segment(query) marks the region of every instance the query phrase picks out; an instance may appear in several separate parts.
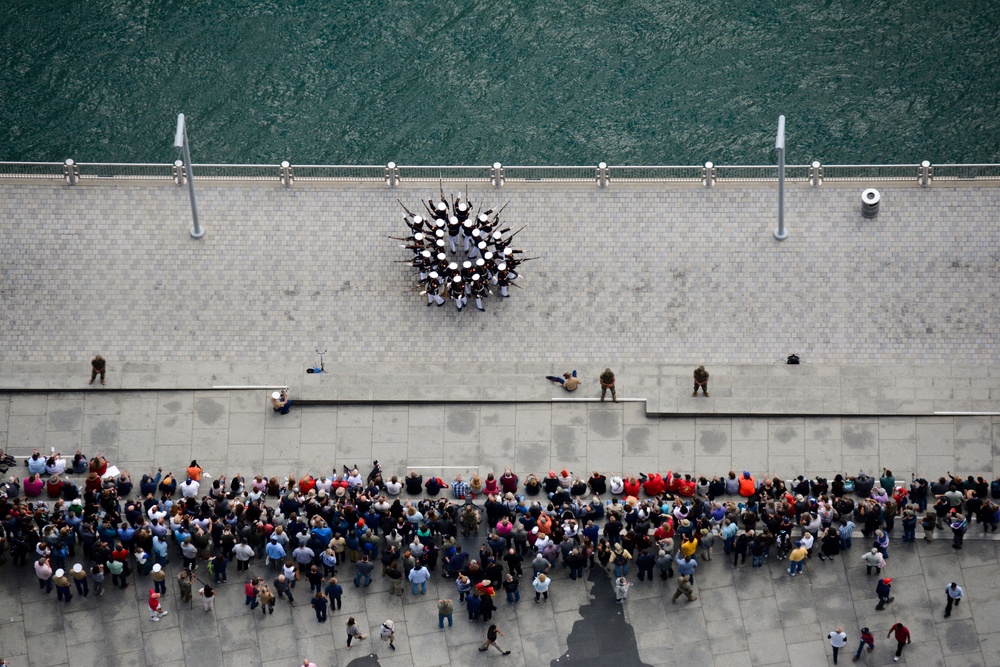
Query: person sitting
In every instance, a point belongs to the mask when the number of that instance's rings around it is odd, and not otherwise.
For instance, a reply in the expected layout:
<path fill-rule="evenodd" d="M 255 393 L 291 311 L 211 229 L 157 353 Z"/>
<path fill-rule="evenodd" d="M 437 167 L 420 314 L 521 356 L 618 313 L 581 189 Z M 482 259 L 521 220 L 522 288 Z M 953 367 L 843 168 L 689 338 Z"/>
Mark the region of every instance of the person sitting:
<path fill-rule="evenodd" d="M 39 474 L 35 474 L 23 481 L 23 488 L 26 497 L 39 497 L 43 490 L 45 483 L 41 478 Z"/>
<path fill-rule="evenodd" d="M 566 391 L 575 391 L 580 385 L 580 381 L 577 376 L 577 371 L 573 370 L 570 374 L 570 372 L 564 373 L 562 377 L 552 376 L 546 376 L 546 378 L 553 382 L 561 384 Z"/>
<path fill-rule="evenodd" d="M 292 403 L 288 396 L 288 391 L 287 388 L 272 393 L 271 398 L 273 410 L 282 414 L 288 414 Z"/>
<path fill-rule="evenodd" d="M 663 478 L 660 474 L 653 472 L 647 478 L 642 486 L 648 496 L 655 497 L 663 494 L 666 490 L 666 485 Z"/>
<path fill-rule="evenodd" d="M 61 478 L 57 474 L 53 474 L 49 478 L 46 484 L 46 492 L 50 498 L 58 498 L 61 496 L 64 484 Z"/>

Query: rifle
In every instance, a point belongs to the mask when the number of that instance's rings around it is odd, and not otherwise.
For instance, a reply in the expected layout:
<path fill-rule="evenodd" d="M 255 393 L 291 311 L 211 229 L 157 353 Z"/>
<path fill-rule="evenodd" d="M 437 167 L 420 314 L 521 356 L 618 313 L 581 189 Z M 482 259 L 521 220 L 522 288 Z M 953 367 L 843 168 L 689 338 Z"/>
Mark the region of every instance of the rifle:
<path fill-rule="evenodd" d="M 412 218 L 414 215 L 405 205 L 403 205 L 401 201 L 397 198 L 397 200 L 396 200 L 406 213 Z"/>
<path fill-rule="evenodd" d="M 421 200 L 421 202 L 427 210 L 429 215 L 432 217 L 430 218 L 436 218 L 434 211 L 432 211 L 428 205 L 428 203 Z"/>
<path fill-rule="evenodd" d="M 446 202 L 446 200 L 443 191 L 443 181 L 441 176 L 439 174 L 439 185 L 440 197 L 440 201 L 445 202 Z"/>
<path fill-rule="evenodd" d="M 499 210 L 497 212 L 494 218 L 494 223 L 496 223 L 499 218 L 500 214 L 504 211 L 503 210 L 509 205 L 510 201 L 509 199 L 508 202 Z"/>

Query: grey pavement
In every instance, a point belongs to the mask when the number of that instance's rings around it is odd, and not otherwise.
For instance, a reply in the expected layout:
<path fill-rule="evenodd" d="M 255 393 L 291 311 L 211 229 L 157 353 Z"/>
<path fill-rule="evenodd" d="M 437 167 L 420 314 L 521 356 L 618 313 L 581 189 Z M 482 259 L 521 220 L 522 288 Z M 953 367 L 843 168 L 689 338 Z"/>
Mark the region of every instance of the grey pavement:
<path fill-rule="evenodd" d="M 523 288 L 507 300 L 489 299 L 487 313 L 430 308 L 409 288 L 416 283 L 394 236 L 404 231 L 397 197 L 412 208 L 437 191 L 437 183 L 408 184 L 395 190 L 376 184 L 297 185 L 287 191 L 274 183 L 200 183 L 198 201 L 207 236 L 198 243 L 189 238 L 190 212 L 186 190 L 169 185 L 105 183 L 77 187 L 7 181 L 0 185 L 0 216 L 6 232 L 0 238 L 4 345 L 0 359 L 52 363 L 97 353 L 120 362 L 315 362 L 315 348 L 329 348 L 327 363 L 472 362 L 487 356 L 494 363 L 654 363 L 769 364 L 796 352 L 807 362 L 830 364 L 996 363 L 1000 356 L 1000 269 L 995 212 L 1000 206 L 1000 187 L 918 187 L 903 183 L 881 184 L 882 210 L 874 221 L 860 217 L 860 192 L 868 183 L 822 186 L 790 185 L 785 196 L 790 237 L 780 244 L 771 237 L 776 219 L 774 186 L 731 183 L 711 189 L 650 183 L 614 183 L 606 190 L 578 183 L 511 185 L 497 191 L 473 182 L 471 200 L 492 206 L 511 201 L 503 216 L 511 226 L 529 225 L 517 238 L 518 245 L 540 260 L 524 264 Z"/>
<path fill-rule="evenodd" d="M 855 646 L 858 626 L 867 625 L 882 636 L 866 664 L 881 665 L 893 661 L 885 634 L 896 619 L 910 626 L 915 640 L 904 655 L 906 663 L 924 665 L 996 665 L 1000 541 L 980 538 L 974 525 L 965 549 L 956 554 L 944 534 L 932 544 L 904 545 L 893 539 L 889 569 L 897 599 L 886 612 L 875 612 L 874 584 L 861 567 L 859 541 L 851 554 L 832 563 L 808 562 L 804 576 L 791 578 L 773 558 L 763 570 L 734 569 L 720 554 L 699 569 L 696 602 L 671 604 L 672 582 L 636 583 L 624 608 L 615 606 L 601 572 L 577 583 L 558 573 L 547 606 L 525 600 L 514 610 L 501 600 L 496 618 L 514 654 L 484 658 L 475 650 L 484 632 L 457 613 L 453 630 L 437 631 L 434 595 L 455 595 L 452 583 L 435 577 L 426 597 L 392 599 L 379 576 L 366 592 L 347 585 L 343 609 L 322 626 L 303 603 L 292 609 L 279 604 L 273 617 L 249 613 L 233 568 L 212 615 L 179 606 L 172 581 L 164 605 L 173 613 L 155 625 L 143 613 L 145 581 L 124 592 L 110 589 L 102 599 L 76 597 L 67 608 L 40 591 L 29 568 L 16 574 L 8 564 L 0 578 L 1 597 L 11 605 L 0 624 L 0 649 L 13 665 L 256 665 L 296 667 L 307 656 L 321 667 L 347 665 L 373 649 L 380 665 L 499 664 L 583 664 L 594 643 L 580 640 L 598 626 L 618 630 L 602 641 L 624 643 L 615 662 L 622 665 L 818 665 L 830 660 L 826 633 L 842 624 Z M 708 474 L 744 469 L 788 476 L 891 467 L 899 478 L 950 471 L 995 477 L 1000 470 L 1000 416 L 970 417 L 648 418 L 641 403 L 599 403 L 305 406 L 283 416 L 271 411 L 264 391 L 90 391 L 0 395 L 1 445 L 21 457 L 36 447 L 104 454 L 136 476 L 156 465 L 177 471 L 195 457 L 212 475 L 322 473 L 345 464 L 363 466 L 377 457 L 389 473 L 414 468 L 446 477 L 512 465 L 520 475 L 565 466 L 575 471 L 675 469 Z M 385 617 L 397 620 L 398 650 L 390 656 L 384 645 L 370 640 L 348 653 L 342 628 L 348 614 L 373 631 Z M 953 579 L 966 586 L 969 598 L 947 622 L 943 617 L 943 586 Z"/>

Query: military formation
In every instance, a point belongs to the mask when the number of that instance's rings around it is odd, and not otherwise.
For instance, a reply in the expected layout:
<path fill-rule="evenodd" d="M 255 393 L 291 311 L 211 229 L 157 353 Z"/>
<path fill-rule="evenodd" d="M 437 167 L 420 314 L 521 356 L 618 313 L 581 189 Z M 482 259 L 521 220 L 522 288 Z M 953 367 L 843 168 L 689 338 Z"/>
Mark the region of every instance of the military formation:
<path fill-rule="evenodd" d="M 475 214 L 471 202 L 455 195 L 449 200 L 441 189 L 439 200 L 429 199 L 422 203 L 427 216 L 415 213 L 399 202 L 405 212 L 404 221 L 410 231 L 407 237 L 389 237 L 406 242 L 400 247 L 413 254 L 410 260 L 402 260 L 416 269 L 420 280 L 414 289 L 427 298 L 427 305 L 443 306 L 447 298 L 460 312 L 472 299 L 479 311 L 485 311 L 484 301 L 497 290 L 500 298 L 509 298 L 511 287 L 521 288 L 515 281 L 520 277 L 520 264 L 535 258 L 522 258 L 523 250 L 512 248 L 512 240 L 524 227 L 512 232 L 510 227 L 502 227 L 501 216 L 506 204 L 498 210 L 490 209 L 483 211 L 481 205 Z"/>

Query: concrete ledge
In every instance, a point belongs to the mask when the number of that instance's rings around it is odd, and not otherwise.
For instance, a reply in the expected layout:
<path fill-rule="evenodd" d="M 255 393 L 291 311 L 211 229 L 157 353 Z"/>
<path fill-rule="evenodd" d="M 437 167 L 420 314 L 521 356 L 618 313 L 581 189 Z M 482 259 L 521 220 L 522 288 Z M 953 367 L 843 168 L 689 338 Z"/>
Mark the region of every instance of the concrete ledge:
<path fill-rule="evenodd" d="M 265 392 L 276 387 L 289 386 L 293 400 L 300 406 L 351 404 L 425 404 L 586 402 L 600 399 L 598 377 L 604 366 L 576 367 L 583 384 L 571 394 L 545 379 L 546 375 L 562 373 L 569 365 L 514 364 L 499 370 L 488 364 L 340 364 L 326 372 L 310 374 L 301 365 L 285 363 L 128 363 L 110 367 L 107 386 L 89 385 L 80 365 L 8 362 L 0 364 L 0 392 L 210 391 L 244 389 Z M 1000 366 L 936 365 L 719 365 L 710 367 L 710 398 L 691 396 L 693 365 L 621 364 L 615 367 L 620 402 L 644 402 L 647 417 L 930 416 L 941 413 L 1000 413 Z"/>

